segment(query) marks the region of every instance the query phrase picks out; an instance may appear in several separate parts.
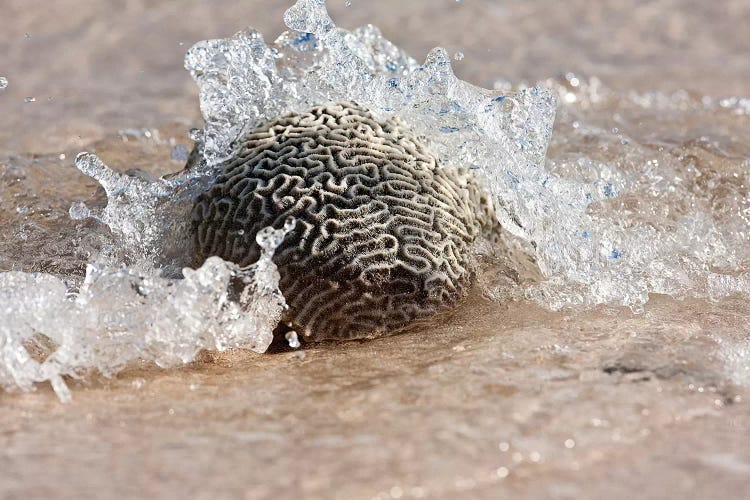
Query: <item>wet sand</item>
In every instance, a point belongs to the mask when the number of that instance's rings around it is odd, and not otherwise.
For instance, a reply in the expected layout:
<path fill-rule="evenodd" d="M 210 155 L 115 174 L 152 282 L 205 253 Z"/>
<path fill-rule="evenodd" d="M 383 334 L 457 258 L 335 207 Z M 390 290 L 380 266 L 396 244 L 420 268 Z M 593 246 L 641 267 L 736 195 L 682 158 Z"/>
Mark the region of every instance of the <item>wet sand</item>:
<path fill-rule="evenodd" d="M 478 291 L 442 322 L 399 336 L 363 342 L 319 344 L 300 351 L 260 355 L 238 352 L 212 356 L 178 371 L 135 366 L 113 380 L 95 379 L 72 383 L 74 401 L 62 406 L 47 386 L 32 394 L 0 394 L 0 498 L 114 498 L 148 496 L 163 498 L 572 498 L 745 498 L 750 484 L 750 420 L 747 386 L 750 382 L 750 306 L 744 301 L 711 302 L 654 296 L 642 315 L 621 309 L 552 313 L 526 302 L 492 303 Z M 167 172 L 181 167 L 169 159 L 170 142 L 188 144 L 187 130 L 200 124 L 197 93 L 181 62 L 185 50 L 198 39 L 226 36 L 251 24 L 272 38 L 282 29 L 281 16 L 289 2 L 279 0 L 232 2 L 61 1 L 46 5 L 7 0 L 0 7 L 0 72 L 11 84 L 0 96 L 0 164 L 23 171 L 23 179 L 1 185 L 7 195 L 0 205 L 3 268 L 76 273 L 86 261 L 71 238 L 81 227 L 65 218 L 71 201 L 90 198 L 96 186 L 75 171 L 71 159 L 81 149 L 94 149 L 110 166 Z M 533 81 L 569 71 L 598 77 L 617 93 L 686 90 L 703 96 L 750 95 L 748 44 L 738 32 L 750 11 L 744 0 L 709 4 L 697 1 L 619 2 L 422 1 L 354 1 L 352 8 L 331 0 L 331 13 L 347 28 L 371 21 L 419 59 L 435 44 L 466 55 L 455 67 L 462 77 L 489 87 L 497 79 Z M 750 155 L 744 142 L 750 129 L 747 116 L 732 114 L 658 121 L 656 114 L 632 117 L 632 135 L 657 142 L 706 135 L 720 137 L 727 159 Z M 15 206 L 26 203 L 37 210 L 19 215 Z M 601 108 L 591 120 L 601 120 L 615 111 Z M 143 135 L 144 129 L 158 130 L 162 141 Z M 36 236 L 55 243 L 43 247 Z"/>
<path fill-rule="evenodd" d="M 2 490 L 6 498 L 55 497 L 106 497 L 385 498 L 434 498 L 520 496 L 527 498 L 631 498 L 635 481 L 641 498 L 743 498 L 750 472 L 749 421 L 743 390 L 726 380 L 713 327 L 727 310 L 658 298 L 644 317 L 617 311 L 557 315 L 523 304 L 499 306 L 476 297 L 473 304 L 459 308 L 448 324 L 400 336 L 372 341 L 321 345 L 299 352 L 258 355 L 231 353 L 169 373 L 136 368 L 112 381 L 74 384 L 74 403 L 61 406 L 48 388 L 31 395 L 4 394 L 0 400 Z"/>

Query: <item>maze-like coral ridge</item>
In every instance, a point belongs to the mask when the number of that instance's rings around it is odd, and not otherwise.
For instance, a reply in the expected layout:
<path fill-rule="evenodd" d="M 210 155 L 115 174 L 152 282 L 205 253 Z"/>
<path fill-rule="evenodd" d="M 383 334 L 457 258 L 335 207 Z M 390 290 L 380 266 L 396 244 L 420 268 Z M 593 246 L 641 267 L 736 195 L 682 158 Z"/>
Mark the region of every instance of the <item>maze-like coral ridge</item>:
<path fill-rule="evenodd" d="M 420 143 L 420 139 L 398 120 L 376 121 L 368 111 L 353 104 L 337 104 L 312 108 L 309 112 L 285 116 L 246 135 L 237 144 L 235 155 L 223 164 L 213 185 L 197 199 L 193 212 L 194 243 L 196 265 L 214 254 L 243 266 L 253 263 L 261 253 L 254 239 L 258 231 L 266 226 L 281 227 L 288 216 L 297 219 L 297 226 L 277 251 L 275 259 L 281 274 L 280 287 L 289 305 L 285 319 L 310 339 L 369 337 L 399 329 L 415 319 L 428 316 L 460 300 L 471 280 L 470 247 L 483 226 L 491 225 L 494 218 L 490 202 L 469 172 L 439 168 L 435 159 Z"/>

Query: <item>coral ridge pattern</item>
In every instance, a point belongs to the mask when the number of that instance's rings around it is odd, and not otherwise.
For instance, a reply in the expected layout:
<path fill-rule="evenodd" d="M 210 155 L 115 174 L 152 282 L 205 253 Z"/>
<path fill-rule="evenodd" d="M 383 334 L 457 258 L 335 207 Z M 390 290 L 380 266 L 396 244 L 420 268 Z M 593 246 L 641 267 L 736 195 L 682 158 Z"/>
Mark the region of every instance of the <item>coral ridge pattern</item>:
<path fill-rule="evenodd" d="M 289 305 L 284 321 L 311 339 L 369 337 L 401 329 L 414 320 L 429 316 L 457 302 L 466 292 L 472 278 L 471 245 L 482 229 L 492 226 L 495 219 L 490 200 L 470 171 L 440 168 L 435 157 L 428 152 L 423 140 L 397 119 L 377 121 L 370 112 L 353 103 L 320 106 L 303 113 L 286 115 L 243 136 L 235 145 L 235 153 L 219 167 L 214 183 L 197 198 L 193 211 L 194 257 L 197 265 L 213 254 L 244 266 L 253 263 L 261 253 L 254 237 L 266 226 L 281 227 L 290 216 L 297 220 L 296 228 L 276 251 L 275 261 L 281 274 L 280 287 Z"/>

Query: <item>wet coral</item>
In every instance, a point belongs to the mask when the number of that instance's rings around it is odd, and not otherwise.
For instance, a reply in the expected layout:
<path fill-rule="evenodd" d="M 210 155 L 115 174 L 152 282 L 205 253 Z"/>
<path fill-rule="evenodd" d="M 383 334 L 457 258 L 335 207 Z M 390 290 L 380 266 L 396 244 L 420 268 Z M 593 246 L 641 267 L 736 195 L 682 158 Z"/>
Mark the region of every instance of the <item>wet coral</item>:
<path fill-rule="evenodd" d="M 280 227 L 288 217 L 295 217 L 297 226 L 277 251 L 275 259 L 282 277 L 281 288 L 289 305 L 285 320 L 309 338 L 358 338 L 390 332 L 455 303 L 463 296 L 471 280 L 470 248 L 482 227 L 494 224 L 491 202 L 470 172 L 454 169 L 441 169 L 420 138 L 397 120 L 378 121 L 366 110 L 352 103 L 316 107 L 305 113 L 287 115 L 240 138 L 234 156 L 222 164 L 213 185 L 197 199 L 193 212 L 194 241 L 196 265 L 213 254 L 244 266 L 257 260 L 260 249 L 254 243 L 256 233 L 265 226 Z"/>

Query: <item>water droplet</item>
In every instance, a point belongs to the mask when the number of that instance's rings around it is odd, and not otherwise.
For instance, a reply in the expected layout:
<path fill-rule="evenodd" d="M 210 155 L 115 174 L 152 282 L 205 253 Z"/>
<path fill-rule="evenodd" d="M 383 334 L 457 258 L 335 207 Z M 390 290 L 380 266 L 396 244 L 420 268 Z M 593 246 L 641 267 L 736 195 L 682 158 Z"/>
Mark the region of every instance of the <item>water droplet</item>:
<path fill-rule="evenodd" d="M 460 52 L 455 53 L 454 58 L 456 61 L 460 61 L 464 59 L 465 56 L 464 53 L 459 51 Z"/>
<path fill-rule="evenodd" d="M 36 101 L 36 98 L 34 97 L 26 97 L 24 100 L 25 103 L 32 103 Z"/>
<path fill-rule="evenodd" d="M 200 142 L 202 141 L 204 137 L 204 133 L 203 129 L 195 128 L 194 128 L 189 131 L 189 138 L 195 142 Z"/>
<path fill-rule="evenodd" d="M 565 77 L 571 87 L 579 87 L 580 83 L 580 79 L 573 73 L 568 72 L 565 76 Z"/>
<path fill-rule="evenodd" d="M 84 203 L 79 201 L 72 204 L 69 210 L 69 216 L 74 220 L 81 220 L 90 217 L 90 211 L 88 207 Z"/>
<path fill-rule="evenodd" d="M 293 330 L 291 331 L 286 333 L 285 338 L 289 344 L 290 348 L 295 349 L 299 348 L 301 345 L 297 333 Z"/>
<path fill-rule="evenodd" d="M 0 90 L 5 89 L 8 87 L 9 83 L 6 77 L 0 77 Z"/>

